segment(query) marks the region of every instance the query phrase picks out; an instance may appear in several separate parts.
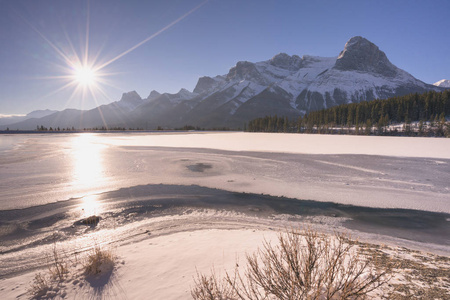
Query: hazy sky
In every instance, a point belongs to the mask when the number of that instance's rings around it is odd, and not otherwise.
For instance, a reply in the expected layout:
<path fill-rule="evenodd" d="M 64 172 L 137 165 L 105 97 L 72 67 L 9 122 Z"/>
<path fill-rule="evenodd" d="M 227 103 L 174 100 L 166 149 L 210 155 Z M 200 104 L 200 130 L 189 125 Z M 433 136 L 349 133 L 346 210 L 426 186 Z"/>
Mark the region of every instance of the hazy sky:
<path fill-rule="evenodd" d="M 144 98 L 153 90 L 175 93 L 182 87 L 192 91 L 199 77 L 225 74 L 237 61 L 246 60 L 254 62 L 266 60 L 281 52 L 300 55 L 337 56 L 349 38 L 360 35 L 370 40 L 386 53 L 391 62 L 426 83 L 433 83 L 441 79 L 450 79 L 450 1 L 397 1 L 362 1 L 312 0 L 308 1 L 272 0 L 156 0 L 150 1 L 116 0 L 0 0 L 0 114 L 24 114 L 37 109 L 49 109 L 62 110 L 66 108 L 89 109 L 101 104 L 119 100 L 123 92 L 135 90 Z M 107 64 L 99 71 L 103 74 L 96 86 L 91 86 L 94 93 L 86 92 L 84 97 L 80 87 L 72 83 L 71 63 L 85 60 L 87 52 L 87 61 L 98 67 Z M 139 47 L 132 48 L 145 40 Z"/>

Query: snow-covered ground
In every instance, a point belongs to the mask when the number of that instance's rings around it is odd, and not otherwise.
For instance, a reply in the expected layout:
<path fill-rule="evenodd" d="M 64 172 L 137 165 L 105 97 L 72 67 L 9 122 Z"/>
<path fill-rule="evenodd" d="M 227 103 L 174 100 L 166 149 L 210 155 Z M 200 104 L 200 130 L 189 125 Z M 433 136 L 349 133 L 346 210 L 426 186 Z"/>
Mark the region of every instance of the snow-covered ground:
<path fill-rule="evenodd" d="M 144 231 L 140 237 L 126 243 L 102 246 L 102 250 L 110 250 L 116 255 L 117 259 L 113 268 L 106 268 L 98 276 L 86 275 L 82 268 L 83 253 L 78 254 L 78 261 L 74 261 L 74 257 L 68 246 L 57 244 L 60 254 L 67 254 L 68 270 L 62 281 L 56 280 L 51 281 L 48 272 L 45 268 L 13 277 L 0 279 L 0 294 L 3 299 L 31 299 L 29 290 L 38 271 L 49 280 L 51 288 L 43 299 L 166 299 L 171 300 L 192 299 L 190 292 L 194 285 L 194 279 L 198 273 L 209 275 L 213 272 L 220 278 L 224 276 L 226 271 L 232 274 L 236 265 L 242 270 L 246 263 L 246 255 L 261 249 L 263 241 L 276 243 L 278 232 L 271 227 L 259 228 L 257 223 L 229 223 L 220 228 L 203 229 L 187 228 L 171 228 L 172 232 Z M 438 258 L 434 255 L 401 248 L 382 245 L 381 250 L 397 262 L 402 261 L 402 267 L 397 270 L 390 282 L 407 288 L 412 295 L 423 291 L 436 290 L 435 285 L 441 289 L 434 294 L 445 299 L 450 289 L 444 287 L 449 280 L 445 276 L 450 265 L 449 259 L 442 256 Z M 376 290 L 378 295 L 387 296 L 386 292 L 392 290 L 386 284 L 381 292 Z M 422 276 L 431 271 L 442 275 L 430 278 Z M 95 240 L 91 240 L 89 244 L 94 245 Z M 374 294 L 372 299 L 378 299 Z M 375 246 L 370 251 L 376 250 Z"/>
<path fill-rule="evenodd" d="M 79 270 L 71 270 L 73 273 L 56 290 L 57 299 L 64 293 L 64 299 L 191 299 L 190 292 L 196 270 L 208 274 L 213 266 L 222 276 L 224 268 L 232 271 L 237 258 L 245 262 L 245 254 L 254 252 L 264 239 L 270 240 L 276 238 L 276 232 L 272 232 L 256 230 L 222 230 L 213 229 L 188 232 L 180 232 L 174 233 L 169 236 L 163 236 L 142 240 L 113 249 L 119 258 L 116 269 L 110 278 L 106 280 L 99 279 L 98 284 L 89 284 Z M 24 275 L 0 281 L 0 294 L 3 299 L 26 299 L 31 296 L 25 293 L 33 279 L 35 273 L 31 272 Z"/>
<path fill-rule="evenodd" d="M 85 281 L 76 271 L 55 294 L 67 298 L 94 298 L 135 299 L 142 295 L 152 295 L 151 299 L 189 299 L 189 288 L 196 270 L 207 273 L 213 264 L 217 271 L 233 265 L 236 257 L 260 247 L 263 238 L 274 239 L 276 229 L 310 223 L 321 231 L 346 230 L 366 240 L 404 246 L 448 255 L 450 251 L 448 232 L 450 205 L 450 139 L 246 133 L 194 133 L 57 134 L 2 136 L 0 146 L 0 271 L 0 276 L 0 294 L 2 299 L 27 299 L 26 292 L 38 266 L 45 262 L 44 254 L 51 249 L 52 241 L 69 252 L 80 251 L 95 242 L 116 248 L 120 263 L 110 279 L 102 283 Z M 102 219 L 97 227 L 82 226 L 77 221 L 92 214 L 100 215 Z"/>
<path fill-rule="evenodd" d="M 120 146 L 146 146 L 192 148 L 201 148 L 234 151 L 250 151 L 307 154 L 342 154 L 373 155 L 403 157 L 437 158 L 450 159 L 450 151 L 448 151 L 450 140 L 446 139 L 370 136 L 300 134 L 246 133 L 207 133 L 177 134 L 168 134 L 145 135 L 113 137 L 106 142 Z"/>

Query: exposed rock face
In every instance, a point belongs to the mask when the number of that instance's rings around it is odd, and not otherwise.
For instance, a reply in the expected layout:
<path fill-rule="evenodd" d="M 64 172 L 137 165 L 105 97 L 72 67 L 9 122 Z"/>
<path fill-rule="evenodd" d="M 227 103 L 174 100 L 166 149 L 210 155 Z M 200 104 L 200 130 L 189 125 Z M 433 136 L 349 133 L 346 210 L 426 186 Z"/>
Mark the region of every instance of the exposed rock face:
<path fill-rule="evenodd" d="M 300 68 L 302 63 L 302 59 L 298 56 L 297 55 L 289 56 L 288 54 L 284 53 L 280 53 L 272 58 L 270 61 L 270 64 L 276 67 L 288 70 L 296 71 Z"/>
<path fill-rule="evenodd" d="M 350 39 L 346 44 L 343 51 L 339 55 L 334 68 L 344 71 L 355 71 L 375 73 L 387 77 L 393 77 L 397 75 L 396 68 L 388 59 L 384 52 L 380 50 L 377 46 L 363 37 L 358 36 Z"/>
<path fill-rule="evenodd" d="M 199 78 L 199 79 L 196 86 L 193 91 L 195 93 L 199 93 L 199 94 L 208 90 L 214 85 L 216 81 L 212 78 L 207 76 L 206 76 Z"/>
<path fill-rule="evenodd" d="M 235 67 L 231 68 L 229 72 L 225 78 L 229 81 L 236 80 L 240 81 L 241 80 L 246 80 L 255 81 L 262 84 L 266 84 L 267 82 L 258 70 L 255 64 L 247 61 L 241 61 L 237 63 Z"/>

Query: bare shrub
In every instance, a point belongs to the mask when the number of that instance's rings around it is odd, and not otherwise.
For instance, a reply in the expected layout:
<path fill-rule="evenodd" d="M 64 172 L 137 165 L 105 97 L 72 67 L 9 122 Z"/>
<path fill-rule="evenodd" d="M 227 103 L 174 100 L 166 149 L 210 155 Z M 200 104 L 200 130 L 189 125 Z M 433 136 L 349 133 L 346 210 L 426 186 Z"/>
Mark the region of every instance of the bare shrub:
<path fill-rule="evenodd" d="M 34 278 L 32 283 L 28 291 L 33 297 L 34 298 L 38 298 L 44 296 L 50 288 L 50 285 L 48 281 L 43 274 L 39 273 L 37 273 Z"/>
<path fill-rule="evenodd" d="M 197 272 L 197 276 L 194 280 L 194 286 L 191 291 L 191 294 L 194 299 L 211 300 L 220 300 L 237 299 L 237 295 L 234 290 L 233 286 L 229 284 L 226 278 L 218 279 L 214 271 L 208 276 L 204 275 Z"/>
<path fill-rule="evenodd" d="M 55 241 L 51 250 L 45 254 L 48 271 L 46 274 L 39 273 L 35 274 L 34 278 L 28 289 L 28 293 L 32 295 L 32 299 L 40 299 L 44 297 L 48 297 L 48 293 L 51 293 L 65 278 L 69 272 L 69 261 L 70 261 L 66 252 L 60 248 L 58 248 Z"/>
<path fill-rule="evenodd" d="M 227 273 L 224 279 L 227 286 L 213 274 L 209 277 L 197 273 L 194 287 L 191 292 L 192 297 L 199 300 L 210 299 L 333 299 L 365 299 L 367 295 L 387 282 L 390 278 L 391 268 L 370 260 L 358 252 L 345 235 L 337 233 L 333 236 L 324 235 L 311 230 L 291 230 L 278 236 L 278 245 L 274 246 L 266 241 L 258 251 L 251 255 L 247 255 L 247 264 L 243 273 L 239 272 L 237 266 L 233 275 Z"/>
<path fill-rule="evenodd" d="M 108 249 L 102 249 L 99 245 L 95 245 L 87 255 L 86 259 L 83 266 L 86 275 L 97 275 L 97 274 L 109 272 L 113 270 L 115 264 L 116 258 L 112 250 Z"/>
<path fill-rule="evenodd" d="M 66 253 L 60 249 L 57 248 L 56 243 L 54 243 L 53 246 L 51 253 L 47 254 L 47 261 L 50 263 L 48 267 L 49 271 L 53 278 L 58 279 L 63 282 L 65 276 L 68 272 L 68 261 Z"/>

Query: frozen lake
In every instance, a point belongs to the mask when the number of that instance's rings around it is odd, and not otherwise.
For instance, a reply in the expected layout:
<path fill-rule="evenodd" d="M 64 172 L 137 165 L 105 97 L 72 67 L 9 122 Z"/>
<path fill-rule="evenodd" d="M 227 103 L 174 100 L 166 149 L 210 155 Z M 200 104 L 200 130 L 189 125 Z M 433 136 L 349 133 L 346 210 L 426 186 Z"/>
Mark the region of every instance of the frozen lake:
<path fill-rule="evenodd" d="M 9 135 L 1 137 L 3 147 L 0 153 L 0 210 L 22 208 L 97 194 L 122 188 L 150 184 L 165 184 L 196 185 L 238 192 L 261 193 L 307 200 L 326 201 L 373 207 L 403 208 L 450 213 L 450 139 L 345 136 L 281 134 L 235 133 L 105 134 L 87 134 Z"/>
<path fill-rule="evenodd" d="M 435 250 L 448 253 L 450 245 L 450 139 L 243 133 L 194 133 L 53 134 L 5 135 L 0 137 L 0 264 L 5 274 L 18 271 L 18 265 L 26 269 L 39 260 L 40 248 L 54 241 L 79 241 L 89 235 L 97 235 L 96 240 L 121 240 L 133 235 L 140 226 L 158 218 L 164 218 L 165 226 L 191 226 L 191 221 L 179 220 L 179 216 L 189 214 L 194 220 L 209 220 L 210 224 L 243 217 L 260 218 L 269 224 L 275 220 L 305 220 L 331 228 L 338 223 L 349 229 L 421 243 L 436 244 Z M 96 229 L 77 226 L 79 220 L 92 214 L 101 215 L 102 221 Z"/>

